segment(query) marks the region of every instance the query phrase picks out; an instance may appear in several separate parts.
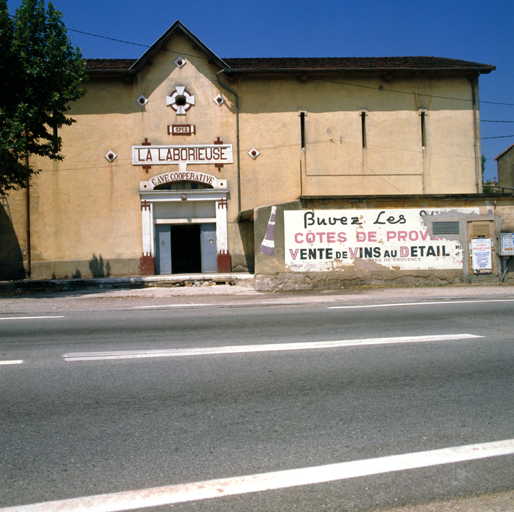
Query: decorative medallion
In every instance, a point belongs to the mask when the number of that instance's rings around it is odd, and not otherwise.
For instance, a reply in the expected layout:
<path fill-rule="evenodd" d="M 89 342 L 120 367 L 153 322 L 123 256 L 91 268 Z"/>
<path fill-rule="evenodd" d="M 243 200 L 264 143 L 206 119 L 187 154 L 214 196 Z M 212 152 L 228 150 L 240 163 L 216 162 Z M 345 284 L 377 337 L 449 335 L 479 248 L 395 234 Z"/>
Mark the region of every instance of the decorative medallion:
<path fill-rule="evenodd" d="M 165 97 L 167 101 L 167 106 L 171 106 L 174 111 L 179 115 L 185 115 L 192 105 L 195 105 L 195 97 L 190 93 L 186 90 L 185 86 L 177 86 L 170 96 Z"/>
<path fill-rule="evenodd" d="M 254 160 L 260 155 L 260 153 L 254 146 L 248 153 Z"/>
<path fill-rule="evenodd" d="M 177 67 L 181 69 L 187 62 L 185 59 L 179 56 L 174 62 Z"/>
<path fill-rule="evenodd" d="M 108 151 L 108 152 L 105 156 L 105 157 L 111 164 L 117 157 L 117 155 L 112 151 Z"/>
<path fill-rule="evenodd" d="M 137 103 L 142 106 L 145 106 L 148 102 L 150 100 L 143 95 L 142 95 L 137 99 Z"/>

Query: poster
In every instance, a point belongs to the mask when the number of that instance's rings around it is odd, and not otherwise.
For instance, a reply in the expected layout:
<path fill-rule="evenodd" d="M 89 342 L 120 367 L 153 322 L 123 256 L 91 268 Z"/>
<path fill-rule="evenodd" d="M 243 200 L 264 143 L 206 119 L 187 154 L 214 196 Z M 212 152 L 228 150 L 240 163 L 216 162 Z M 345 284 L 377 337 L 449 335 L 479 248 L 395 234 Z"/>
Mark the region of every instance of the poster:
<path fill-rule="evenodd" d="M 471 239 L 472 263 L 473 270 L 475 273 L 488 272 L 492 272 L 492 242 L 491 238 L 478 238 L 478 239 Z"/>
<path fill-rule="evenodd" d="M 478 209 L 473 208 L 449 210 L 411 209 L 374 210 L 334 210 L 284 211 L 285 263 L 287 270 L 300 272 L 309 271 L 330 271 L 353 266 L 357 263 L 366 262 L 366 269 L 402 270 L 421 269 L 463 269 L 463 250 L 459 240 L 431 237 L 423 219 L 425 215 L 435 216 L 442 212 L 478 213 Z"/>
<path fill-rule="evenodd" d="M 514 234 L 512 233 L 502 233 L 501 236 L 501 253 L 499 253 L 503 256 L 513 256 L 514 254 Z"/>

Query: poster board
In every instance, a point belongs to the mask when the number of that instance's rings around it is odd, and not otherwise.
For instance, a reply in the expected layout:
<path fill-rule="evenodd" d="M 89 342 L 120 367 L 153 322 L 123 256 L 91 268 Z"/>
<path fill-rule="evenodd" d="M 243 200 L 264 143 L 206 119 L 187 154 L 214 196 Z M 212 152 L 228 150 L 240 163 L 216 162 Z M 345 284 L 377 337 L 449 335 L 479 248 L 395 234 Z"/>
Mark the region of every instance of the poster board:
<path fill-rule="evenodd" d="M 475 238 L 471 240 L 471 242 L 472 266 L 474 273 L 492 273 L 492 238 Z"/>
<path fill-rule="evenodd" d="M 514 233 L 501 233 L 501 249 L 500 256 L 514 256 Z"/>

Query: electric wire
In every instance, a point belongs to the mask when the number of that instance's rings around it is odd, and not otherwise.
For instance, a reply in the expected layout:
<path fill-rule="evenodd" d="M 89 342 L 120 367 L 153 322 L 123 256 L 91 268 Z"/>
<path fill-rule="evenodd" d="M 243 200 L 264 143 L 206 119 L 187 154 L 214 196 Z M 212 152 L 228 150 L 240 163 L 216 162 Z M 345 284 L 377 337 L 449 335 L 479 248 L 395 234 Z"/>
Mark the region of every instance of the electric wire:
<path fill-rule="evenodd" d="M 408 91 L 404 91 L 393 89 L 387 89 L 380 86 L 378 88 L 375 86 L 369 86 L 361 84 L 355 84 L 347 82 L 343 82 L 334 80 L 330 80 L 321 78 L 312 78 L 314 80 L 349 86 L 353 87 L 357 87 L 369 89 L 379 90 L 381 92 L 391 92 L 399 94 L 412 95 L 428 98 L 443 99 L 455 101 L 472 102 L 472 99 L 464 98 L 459 98 L 436 95 L 424 93 L 415 93 Z M 514 106 L 514 103 L 500 102 L 495 102 L 483 100 L 479 100 L 479 103 L 499 105 L 506 106 Z"/>
<path fill-rule="evenodd" d="M 131 42 L 118 39 L 106 36 L 104 36 L 87 32 L 74 29 L 67 28 L 66 31 L 71 32 L 79 33 L 81 34 L 90 36 L 109 40 L 115 42 L 137 46 L 147 48 L 151 48 L 149 47 L 151 46 L 138 43 Z"/>
<path fill-rule="evenodd" d="M 379 91 L 388 92 L 394 92 L 400 94 L 416 95 L 429 98 L 445 99 L 457 101 L 466 101 L 470 103 L 471 99 L 449 97 L 422 93 L 414 93 L 406 91 L 401 91 L 393 89 L 385 89 L 383 88 Z M 135 45 L 141 47 L 150 48 L 152 45 L 142 45 L 144 44 L 130 42 L 118 39 L 73 29 L 67 29 L 68 31 L 75 32 L 94 37 L 106 39 L 125 44 Z M 346 82 L 334 81 L 326 79 L 315 78 L 315 80 L 328 82 L 355 87 L 359 87 L 372 89 L 376 89 L 376 87 L 359 84 L 354 84 Z M 514 103 L 504 102 L 496 102 L 484 100 L 479 100 L 479 103 L 491 104 L 505 106 L 514 106 Z M 197 58 L 208 59 L 197 55 L 181 53 L 181 54 Z M 174 53 L 178 55 L 178 52 L 161 48 L 161 49 L 170 53 Z"/>
<path fill-rule="evenodd" d="M 121 43 L 147 48 L 151 48 L 152 45 L 141 44 L 101 35 L 69 28 L 66 28 L 67 31 L 108 40 Z M 400 94 L 416 95 L 428 98 L 445 99 L 457 101 L 473 101 L 470 99 L 449 97 L 422 93 L 414 93 L 407 91 L 403 91 L 392 89 L 387 89 L 381 88 L 380 91 L 385 92 L 392 92 Z M 376 87 L 350 83 L 318 78 L 315 78 L 315 80 L 328 82 L 355 87 L 358 87 L 372 89 L 376 89 Z M 514 103 L 504 102 L 496 102 L 484 100 L 479 100 L 479 103 L 507 106 L 514 106 Z M 208 60 L 208 57 L 202 57 L 196 54 L 188 54 L 180 51 L 180 54 L 192 57 Z M 178 52 L 161 47 L 160 49 L 169 53 L 179 54 Z M 103 60 L 101 59 L 84 59 L 87 60 Z M 510 122 L 508 121 L 493 121 L 496 122 Z M 8 16 L 12 18 L 14 16 Z"/>
<path fill-rule="evenodd" d="M 403 91 L 394 89 L 387 89 L 383 88 L 377 88 L 381 92 L 390 92 L 400 94 L 415 95 L 427 98 L 443 99 L 455 101 L 460 101 L 471 102 L 471 99 L 450 97 L 423 93 L 415 93 L 407 91 Z M 101 35 L 75 29 L 67 28 L 66 31 L 77 33 L 88 36 L 109 40 L 115 42 L 146 48 L 151 48 L 152 45 L 147 45 Z M 314 78 L 314 80 L 354 87 L 377 90 L 376 86 L 369 86 L 365 85 L 320 78 Z M 496 102 L 484 100 L 479 100 L 479 103 L 506 106 L 514 106 L 514 103 L 504 102 Z M 503 136 L 481 137 L 482 140 L 509 138 L 514 137 L 514 135 L 507 135 Z M 191 54 L 180 52 L 180 54 L 185 56 L 208 60 L 208 57 L 203 57 L 197 54 Z M 488 120 L 481 120 L 481 122 L 498 123 L 514 123 L 514 121 Z M 161 47 L 160 49 L 169 53 L 179 54 L 178 52 Z M 96 59 L 84 59 L 87 60 L 98 60 Z M 8 16 L 12 18 L 14 16 Z"/>

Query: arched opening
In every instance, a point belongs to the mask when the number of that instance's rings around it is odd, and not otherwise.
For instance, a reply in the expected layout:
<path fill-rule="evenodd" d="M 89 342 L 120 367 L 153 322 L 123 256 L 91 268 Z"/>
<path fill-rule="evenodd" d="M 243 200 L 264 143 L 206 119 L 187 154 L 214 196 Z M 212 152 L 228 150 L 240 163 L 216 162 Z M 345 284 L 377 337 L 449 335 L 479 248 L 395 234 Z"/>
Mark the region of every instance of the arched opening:
<path fill-rule="evenodd" d="M 155 186 L 154 190 L 189 190 L 212 189 L 212 185 L 191 181 L 174 181 L 172 182 L 168 182 Z"/>

